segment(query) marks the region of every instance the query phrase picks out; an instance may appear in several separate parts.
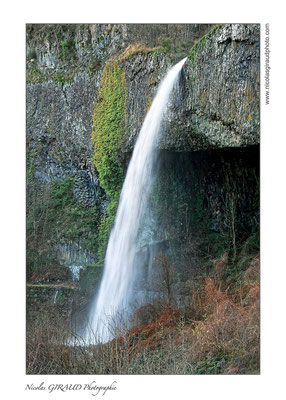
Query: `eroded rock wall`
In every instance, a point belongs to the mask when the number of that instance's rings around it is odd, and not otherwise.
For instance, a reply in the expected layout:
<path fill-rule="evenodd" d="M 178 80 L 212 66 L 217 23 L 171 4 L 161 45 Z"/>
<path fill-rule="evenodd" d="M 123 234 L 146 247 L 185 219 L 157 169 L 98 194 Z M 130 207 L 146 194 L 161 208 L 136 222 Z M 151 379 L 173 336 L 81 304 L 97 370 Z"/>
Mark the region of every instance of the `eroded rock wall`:
<path fill-rule="evenodd" d="M 258 144 L 260 139 L 260 26 L 255 24 L 226 24 L 221 27 L 216 27 L 196 44 L 191 51 L 182 73 L 180 96 L 169 109 L 166 119 L 167 131 L 162 138 L 160 145 L 161 149 L 186 150 L 195 150 L 216 148 L 243 147 Z"/>
<path fill-rule="evenodd" d="M 63 213 L 68 210 L 67 217 L 56 231 L 51 247 L 59 262 L 68 265 L 74 262 L 72 254 L 76 252 L 77 263 L 83 264 L 96 262 L 96 254 L 91 252 L 98 236 L 98 227 L 109 200 L 101 187 L 98 174 L 94 166 L 92 135 L 93 115 L 95 103 L 100 100 L 98 92 L 106 62 L 115 62 L 124 73 L 128 91 L 125 112 L 125 130 L 123 143 L 118 150 L 126 166 L 144 118 L 159 85 L 169 68 L 181 58 L 188 57 L 178 84 L 171 97 L 163 122 L 164 132 L 159 143 L 159 148 L 173 154 L 180 152 L 189 153 L 200 150 L 248 147 L 259 144 L 259 24 L 227 24 L 213 28 L 207 24 L 154 24 L 93 24 L 87 25 L 28 25 L 27 33 L 27 153 L 33 174 L 33 182 L 44 187 L 57 180 L 64 183 L 46 207 L 59 207 L 59 197 L 64 193 L 69 201 L 61 205 Z M 220 207 L 211 190 L 209 182 L 205 195 L 213 214 L 210 218 L 210 229 L 221 231 L 223 218 L 217 211 Z M 214 171 L 204 169 L 203 181 L 216 181 Z M 92 236 L 89 227 L 78 226 L 78 220 L 88 221 L 92 214 Z M 74 236 L 67 228 L 69 223 L 79 234 Z M 243 180 L 247 181 L 245 169 Z M 70 198 L 73 193 L 76 203 Z M 70 179 L 70 183 L 67 187 L 65 182 Z M 43 209 L 39 215 L 46 215 Z"/>

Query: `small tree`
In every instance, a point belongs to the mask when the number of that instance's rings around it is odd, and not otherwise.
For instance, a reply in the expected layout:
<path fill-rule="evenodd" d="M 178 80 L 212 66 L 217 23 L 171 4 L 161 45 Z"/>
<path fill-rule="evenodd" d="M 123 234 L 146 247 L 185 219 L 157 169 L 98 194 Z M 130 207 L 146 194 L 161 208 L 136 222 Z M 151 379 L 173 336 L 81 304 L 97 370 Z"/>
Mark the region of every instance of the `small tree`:
<path fill-rule="evenodd" d="M 169 307 L 171 305 L 173 296 L 172 289 L 174 282 L 174 276 L 169 258 L 161 252 L 160 252 L 154 260 L 154 264 L 158 269 L 159 274 L 167 299 L 167 303 Z"/>
<path fill-rule="evenodd" d="M 228 233 L 230 237 L 230 247 L 232 251 L 232 257 L 233 261 L 235 261 L 237 256 L 237 196 L 235 192 L 231 191 L 227 193 L 227 194 L 224 201 L 225 211 L 225 225 L 227 229 Z"/>

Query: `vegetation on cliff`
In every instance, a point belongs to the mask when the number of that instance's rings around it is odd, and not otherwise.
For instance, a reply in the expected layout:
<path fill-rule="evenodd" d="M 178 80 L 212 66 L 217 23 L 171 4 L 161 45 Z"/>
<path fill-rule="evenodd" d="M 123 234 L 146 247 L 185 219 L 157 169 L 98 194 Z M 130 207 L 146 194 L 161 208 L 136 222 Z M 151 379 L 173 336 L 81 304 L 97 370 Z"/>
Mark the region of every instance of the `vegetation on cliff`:
<path fill-rule="evenodd" d="M 203 49 L 206 43 L 206 40 L 215 34 L 219 34 L 219 30 L 222 26 L 222 24 L 219 24 L 214 27 L 205 35 L 196 42 L 189 53 L 189 58 L 194 64 L 196 60 L 196 54 Z"/>
<path fill-rule="evenodd" d="M 57 255 L 54 249 L 55 246 L 66 245 L 73 242 L 82 243 L 83 248 L 87 251 L 92 251 L 96 243 L 96 234 L 95 227 L 98 222 L 98 206 L 96 205 L 89 207 L 79 202 L 75 197 L 73 192 L 74 182 L 74 178 L 68 177 L 63 180 L 55 180 L 48 184 L 42 185 L 36 184 L 34 178 L 34 168 L 28 164 L 27 175 L 27 224 L 26 228 L 27 236 L 27 274 L 29 279 L 36 280 L 48 273 L 55 278 L 66 279 L 65 270 L 58 260 Z M 37 201 L 39 196 L 41 196 L 41 202 Z"/>
<path fill-rule="evenodd" d="M 99 175 L 101 185 L 110 199 L 108 207 L 108 215 L 102 217 L 101 223 L 99 229 L 99 259 L 103 259 L 110 228 L 114 220 L 119 200 L 120 193 L 123 181 L 123 175 L 122 158 L 120 157 L 122 141 L 123 141 L 126 113 L 127 86 L 124 72 L 118 65 L 118 63 L 107 63 L 103 73 L 93 116 L 93 130 L 92 135 L 94 146 L 94 162 Z"/>

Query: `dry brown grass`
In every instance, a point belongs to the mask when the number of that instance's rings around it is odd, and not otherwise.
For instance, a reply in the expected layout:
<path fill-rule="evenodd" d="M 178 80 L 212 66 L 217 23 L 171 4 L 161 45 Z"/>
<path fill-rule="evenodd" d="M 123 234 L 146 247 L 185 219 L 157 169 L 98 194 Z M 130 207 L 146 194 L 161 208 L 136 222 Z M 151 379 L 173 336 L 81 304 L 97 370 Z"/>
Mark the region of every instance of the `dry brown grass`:
<path fill-rule="evenodd" d="M 133 43 L 128 46 L 122 53 L 112 56 L 110 59 L 111 62 L 123 62 L 127 60 L 131 57 L 140 54 L 146 54 L 153 53 L 157 51 L 165 52 L 162 46 L 158 46 L 153 48 L 152 47 L 148 47 L 143 43 Z"/>
<path fill-rule="evenodd" d="M 41 374 L 64 373 L 65 367 L 66 369 L 69 354 L 64 344 L 67 337 L 67 327 L 64 321 L 59 316 L 55 308 L 50 307 L 47 313 L 41 312 L 38 317 L 31 321 L 27 321 L 26 361 L 26 370 L 27 374 Z"/>
<path fill-rule="evenodd" d="M 155 321 L 132 330 L 128 336 L 133 346 L 133 357 L 147 350 L 155 351 L 166 346 L 169 347 L 171 343 L 177 353 L 184 347 L 185 361 L 193 373 L 255 374 L 259 373 L 260 302 L 260 288 L 259 257 L 255 257 L 251 261 L 249 266 L 242 276 L 242 282 L 238 288 L 229 288 L 225 291 L 219 288 L 227 285 L 220 281 L 215 268 L 216 283 L 210 276 L 205 278 L 204 283 L 200 282 L 197 289 L 193 291 L 190 307 L 184 310 L 180 309 L 165 309 Z M 222 262 L 225 264 L 226 256 Z"/>
<path fill-rule="evenodd" d="M 232 360 L 224 372 L 227 373 L 259 373 L 259 356 L 260 312 L 259 299 L 260 295 L 259 284 L 259 271 L 258 267 L 259 259 L 255 258 L 252 262 L 244 274 L 244 284 L 238 289 L 229 294 L 218 289 L 213 280 L 208 277 L 205 281 L 205 290 L 198 306 L 204 313 L 204 319 L 196 323 L 190 336 L 190 340 L 192 348 L 193 357 L 195 361 L 201 360 L 203 355 L 212 356 L 219 355 L 226 356 Z"/>
<path fill-rule="evenodd" d="M 123 335 L 103 345 L 85 346 L 68 346 L 67 341 L 70 336 L 69 323 L 58 314 L 56 307 L 52 307 L 39 319 L 34 319 L 27 324 L 27 374 L 255 374 L 259 373 L 259 257 L 254 257 L 243 274 L 240 284 L 232 287 L 225 285 L 217 275 L 214 268 L 213 277 L 208 276 L 199 283 L 193 293 L 189 306 L 183 309 L 172 308 L 167 304 L 145 304 L 135 314 L 134 320 L 136 326 Z"/>

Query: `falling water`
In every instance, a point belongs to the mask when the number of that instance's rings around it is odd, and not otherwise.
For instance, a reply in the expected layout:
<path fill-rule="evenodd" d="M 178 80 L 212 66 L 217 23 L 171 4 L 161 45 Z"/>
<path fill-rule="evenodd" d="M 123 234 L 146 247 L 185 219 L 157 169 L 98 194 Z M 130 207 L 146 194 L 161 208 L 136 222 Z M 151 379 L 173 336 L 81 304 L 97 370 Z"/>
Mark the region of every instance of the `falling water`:
<path fill-rule="evenodd" d="M 56 304 L 57 299 L 59 291 L 59 289 L 57 289 L 54 297 L 54 301 L 53 304 Z"/>
<path fill-rule="evenodd" d="M 158 89 L 157 93 L 147 114 L 137 140 L 122 189 L 114 227 L 110 235 L 106 254 L 104 271 L 99 291 L 91 310 L 88 327 L 85 333 L 85 343 L 92 343 L 96 341 L 105 342 L 111 339 L 113 334 L 110 330 L 110 321 L 114 322 L 116 318 L 126 320 L 130 304 L 134 297 L 134 283 L 136 274 L 135 267 L 136 243 L 140 226 L 146 207 L 146 202 L 151 189 L 152 176 L 155 159 L 155 149 L 164 112 L 171 92 L 178 78 L 183 65 L 186 61 L 186 57 L 173 67 L 172 67 Z"/>

